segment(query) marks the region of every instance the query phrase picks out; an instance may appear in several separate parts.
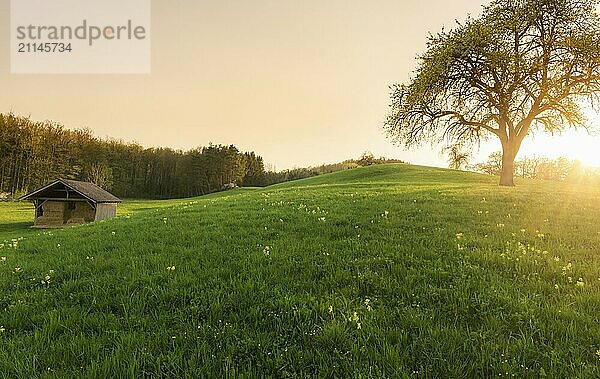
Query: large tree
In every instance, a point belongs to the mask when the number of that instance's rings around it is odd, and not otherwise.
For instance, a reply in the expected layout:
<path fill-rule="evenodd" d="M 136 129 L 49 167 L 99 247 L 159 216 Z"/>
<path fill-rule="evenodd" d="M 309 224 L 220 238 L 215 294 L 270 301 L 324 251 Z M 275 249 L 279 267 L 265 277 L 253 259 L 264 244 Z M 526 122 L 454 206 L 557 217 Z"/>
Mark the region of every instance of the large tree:
<path fill-rule="evenodd" d="M 584 112 L 588 105 L 595 106 L 600 88 L 600 21 L 596 10 L 599 0 L 496 0 L 483 9 L 482 15 L 459 24 L 453 29 L 430 36 L 426 51 L 421 57 L 415 74 L 408 83 L 393 85 L 391 108 L 385 127 L 389 137 L 410 147 L 426 141 L 471 144 L 494 136 L 499 139 L 503 151 L 500 185 L 514 185 L 514 161 L 524 139 L 534 130 L 544 130 L 553 134 L 569 127 L 588 128 Z"/>

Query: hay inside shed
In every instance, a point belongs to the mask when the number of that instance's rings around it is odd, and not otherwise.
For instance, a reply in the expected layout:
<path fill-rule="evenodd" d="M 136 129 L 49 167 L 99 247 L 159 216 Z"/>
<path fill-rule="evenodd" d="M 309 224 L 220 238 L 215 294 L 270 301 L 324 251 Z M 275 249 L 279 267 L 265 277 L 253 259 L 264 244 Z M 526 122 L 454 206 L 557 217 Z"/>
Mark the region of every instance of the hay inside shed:
<path fill-rule="evenodd" d="M 44 228 L 59 227 L 87 223 L 112 218 L 116 216 L 117 205 L 121 200 L 93 183 L 62 179 L 59 179 L 31 193 L 21 197 L 21 200 L 28 200 L 33 202 L 35 209 L 34 227 Z"/>

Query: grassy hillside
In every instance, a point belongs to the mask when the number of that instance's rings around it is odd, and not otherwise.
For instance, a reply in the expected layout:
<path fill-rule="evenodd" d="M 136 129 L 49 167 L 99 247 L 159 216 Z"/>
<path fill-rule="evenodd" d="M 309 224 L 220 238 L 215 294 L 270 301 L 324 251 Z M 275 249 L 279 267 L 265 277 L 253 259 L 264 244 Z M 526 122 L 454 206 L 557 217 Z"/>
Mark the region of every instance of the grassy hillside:
<path fill-rule="evenodd" d="M 13 239 L 17 238 L 25 238 L 26 236 L 42 234 L 43 232 L 38 229 L 32 229 L 29 227 L 33 224 L 34 210 L 33 205 L 29 202 L 0 202 L 0 242 L 9 242 Z M 171 200 L 127 200 L 118 206 L 118 210 L 117 214 L 119 217 L 130 216 L 136 213 L 146 211 L 172 207 L 193 201 L 195 199 L 175 199 Z M 226 192 L 228 196 L 252 190 L 248 188 L 241 188 Z M 222 193 L 212 193 L 201 198 L 206 199 L 223 196 Z"/>
<path fill-rule="evenodd" d="M 599 377 L 600 233 L 600 189 L 539 182 L 524 182 L 514 189 L 498 188 L 493 177 L 452 171 L 401 165 L 387 165 L 347 171 L 266 188 L 170 202 L 143 202 L 124 204 L 117 219 L 63 230 L 31 231 L 25 227 L 30 214 L 23 205 L 0 205 L 0 239 L 18 239 L 0 247 L 0 373 L 7 377 L 64 376 L 186 376 L 473 377 Z"/>

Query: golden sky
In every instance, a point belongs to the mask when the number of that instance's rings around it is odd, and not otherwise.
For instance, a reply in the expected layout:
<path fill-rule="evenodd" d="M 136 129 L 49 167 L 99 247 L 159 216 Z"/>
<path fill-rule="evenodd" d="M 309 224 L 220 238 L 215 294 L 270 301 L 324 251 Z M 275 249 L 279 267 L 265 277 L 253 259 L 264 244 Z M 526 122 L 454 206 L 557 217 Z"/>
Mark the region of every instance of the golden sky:
<path fill-rule="evenodd" d="M 212 143 L 234 144 L 244 150 L 254 150 L 278 169 L 340 161 L 358 156 L 365 151 L 422 164 L 446 165 L 437 149 L 425 148 L 407 152 L 390 144 L 381 130 L 388 108 L 388 85 L 407 80 L 415 66 L 417 54 L 424 50 L 428 32 L 438 32 L 443 26 L 451 27 L 456 19 L 464 19 L 467 13 L 478 14 L 481 2 L 471 0 L 302 0 L 153 0 L 152 5 L 152 73 L 145 75 L 11 75 L 9 53 L 9 0 L 0 0 L 0 49 L 3 53 L 0 63 L 0 112 L 12 111 L 39 120 L 50 119 L 58 121 L 70 128 L 89 127 L 98 137 L 111 137 L 138 142 L 145 146 L 166 146 L 185 149 Z M 497 149 L 495 144 L 492 148 L 484 147 L 482 154 Z"/>

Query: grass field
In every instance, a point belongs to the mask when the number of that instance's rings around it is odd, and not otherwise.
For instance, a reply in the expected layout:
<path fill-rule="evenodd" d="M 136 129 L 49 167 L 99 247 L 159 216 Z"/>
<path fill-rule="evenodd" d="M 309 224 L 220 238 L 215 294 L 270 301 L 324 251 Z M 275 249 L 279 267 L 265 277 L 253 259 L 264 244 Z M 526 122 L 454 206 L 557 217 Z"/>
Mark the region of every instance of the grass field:
<path fill-rule="evenodd" d="M 187 200 L 125 202 L 114 220 L 60 230 L 30 230 L 31 207 L 19 204 L 0 204 L 0 296 L 0 372 L 3 377 L 135 377 L 280 377 L 303 376 L 336 377 L 507 377 L 590 378 L 600 376 L 600 189 L 545 182 L 520 182 L 516 188 L 497 188 L 495 178 L 476 174 L 404 165 L 384 165 L 336 173 L 262 189 L 236 191 Z"/>

